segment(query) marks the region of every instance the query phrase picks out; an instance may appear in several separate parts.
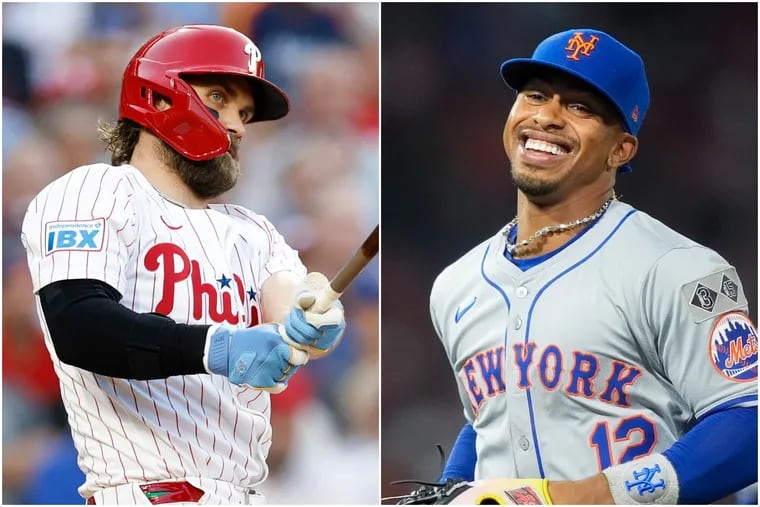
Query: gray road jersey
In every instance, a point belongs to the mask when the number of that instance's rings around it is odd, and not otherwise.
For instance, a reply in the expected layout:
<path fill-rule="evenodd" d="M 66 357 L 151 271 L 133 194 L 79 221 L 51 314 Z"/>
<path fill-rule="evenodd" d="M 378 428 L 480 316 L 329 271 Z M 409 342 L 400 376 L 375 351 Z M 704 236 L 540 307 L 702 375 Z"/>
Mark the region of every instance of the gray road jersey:
<path fill-rule="evenodd" d="M 574 480 L 596 473 L 609 466 L 667 449 L 698 417 L 731 405 L 757 405 L 757 336 L 753 325 L 746 316 L 747 302 L 735 269 L 713 251 L 694 242 L 625 203 L 615 202 L 595 225 L 553 257 L 524 272 L 503 257 L 505 238 L 501 231 L 446 268 L 435 281 L 431 296 L 431 317 L 456 376 L 465 416 L 477 431 L 475 479 L 497 477 L 539 477 Z"/>

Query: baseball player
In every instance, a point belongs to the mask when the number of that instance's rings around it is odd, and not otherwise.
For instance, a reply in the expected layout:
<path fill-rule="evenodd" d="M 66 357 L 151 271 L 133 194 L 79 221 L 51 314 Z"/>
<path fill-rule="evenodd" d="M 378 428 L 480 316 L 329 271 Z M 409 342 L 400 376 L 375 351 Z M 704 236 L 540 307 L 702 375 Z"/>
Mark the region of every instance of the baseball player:
<path fill-rule="evenodd" d="M 420 488 L 401 503 L 454 503 L 689 504 L 713 502 L 757 481 L 757 335 L 737 271 L 719 254 L 681 235 L 645 213 L 615 198 L 616 172 L 629 172 L 638 147 L 637 135 L 649 107 L 649 92 L 643 62 L 636 53 L 606 33 L 589 29 L 573 29 L 550 36 L 539 44 L 532 57 L 507 60 L 501 66 L 502 79 L 518 94 L 504 127 L 503 142 L 518 193 L 516 218 L 444 270 L 433 284 L 430 306 L 432 320 L 455 374 L 466 421 L 450 455 L 439 484 Z"/>
<path fill-rule="evenodd" d="M 312 305 L 327 283 L 323 274 L 307 272 L 295 252 L 266 218 L 240 206 L 208 204 L 210 200 L 233 187 L 239 175 L 238 146 L 248 123 L 283 118 L 290 108 L 285 93 L 265 79 L 262 52 L 247 36 L 228 28 L 206 24 L 173 28 L 152 38 L 137 51 L 124 72 L 118 122 L 101 127 L 101 134 L 112 154 L 112 164 L 94 164 L 74 169 L 42 190 L 29 205 L 22 231 L 40 318 L 57 374 L 85 481 L 79 491 L 88 504 L 257 503 L 263 500 L 253 488 L 267 477 L 266 457 L 271 443 L 270 394 L 280 392 L 310 354 L 325 355 L 335 347 L 345 327 L 342 305 L 337 301 L 320 313 Z"/>

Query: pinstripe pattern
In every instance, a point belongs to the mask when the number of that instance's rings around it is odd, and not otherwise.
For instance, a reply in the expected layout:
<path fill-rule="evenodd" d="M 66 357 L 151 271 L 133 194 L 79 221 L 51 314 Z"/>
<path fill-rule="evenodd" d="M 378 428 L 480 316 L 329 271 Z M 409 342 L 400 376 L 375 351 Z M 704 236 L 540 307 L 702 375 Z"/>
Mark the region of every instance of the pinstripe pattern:
<path fill-rule="evenodd" d="M 213 206 L 208 209 L 185 209 L 164 199 L 134 167 L 97 164 L 76 169 L 48 186 L 31 203 L 22 228 L 35 292 L 50 282 L 66 279 L 87 278 L 106 281 L 123 295 L 122 304 L 137 312 L 161 312 L 182 323 L 206 324 L 219 323 L 241 327 L 259 323 L 259 291 L 267 276 L 284 269 L 306 274 L 298 256 L 266 219 L 243 208 L 227 205 Z M 248 488 L 263 481 L 268 473 L 265 460 L 271 441 L 269 394 L 232 385 L 224 377 L 213 375 L 177 376 L 162 380 L 138 381 L 101 376 L 59 362 L 38 304 L 46 341 L 54 363 L 86 482 L 79 490 L 85 498 L 105 487 L 97 503 L 134 503 L 143 500 L 135 497 L 135 483 L 194 477 L 213 489 L 210 503 L 233 502 L 236 498 L 230 484 Z M 102 249 L 46 252 L 46 223 L 90 220 L 104 217 Z"/>

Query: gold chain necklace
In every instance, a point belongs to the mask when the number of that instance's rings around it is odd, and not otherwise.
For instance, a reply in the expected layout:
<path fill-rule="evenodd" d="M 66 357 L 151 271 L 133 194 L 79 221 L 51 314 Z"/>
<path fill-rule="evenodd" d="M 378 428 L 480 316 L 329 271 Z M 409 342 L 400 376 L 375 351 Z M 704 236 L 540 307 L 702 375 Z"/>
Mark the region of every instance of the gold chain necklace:
<path fill-rule="evenodd" d="M 600 218 L 606 211 L 613 200 L 618 200 L 613 190 L 613 196 L 603 203 L 600 208 L 590 215 L 568 223 L 547 226 L 538 230 L 528 238 L 516 243 L 510 243 L 509 234 L 517 223 L 517 216 L 508 223 L 503 233 L 506 239 L 506 250 L 512 257 L 518 248 L 522 248 L 530 244 L 537 239 L 551 234 L 564 232 L 594 221 Z"/>

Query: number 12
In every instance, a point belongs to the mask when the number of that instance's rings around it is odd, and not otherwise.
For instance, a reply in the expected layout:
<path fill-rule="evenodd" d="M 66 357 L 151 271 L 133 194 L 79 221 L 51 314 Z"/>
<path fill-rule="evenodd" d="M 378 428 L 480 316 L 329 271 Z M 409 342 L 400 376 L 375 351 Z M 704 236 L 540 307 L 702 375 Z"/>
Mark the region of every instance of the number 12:
<path fill-rule="evenodd" d="M 642 437 L 638 442 L 630 443 L 622 452 L 616 463 L 613 463 L 612 449 L 609 426 L 607 421 L 597 423 L 589 438 L 590 445 L 596 449 L 600 472 L 613 465 L 627 462 L 636 458 L 649 455 L 657 443 L 657 432 L 654 422 L 642 415 L 637 415 L 622 420 L 615 427 L 612 434 L 615 442 L 631 441 L 635 433 L 639 433 Z"/>

